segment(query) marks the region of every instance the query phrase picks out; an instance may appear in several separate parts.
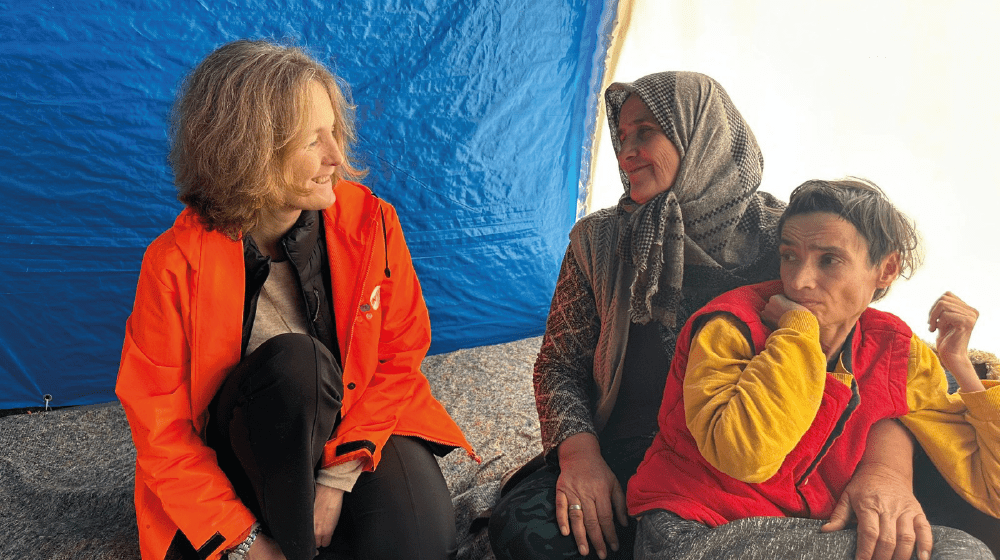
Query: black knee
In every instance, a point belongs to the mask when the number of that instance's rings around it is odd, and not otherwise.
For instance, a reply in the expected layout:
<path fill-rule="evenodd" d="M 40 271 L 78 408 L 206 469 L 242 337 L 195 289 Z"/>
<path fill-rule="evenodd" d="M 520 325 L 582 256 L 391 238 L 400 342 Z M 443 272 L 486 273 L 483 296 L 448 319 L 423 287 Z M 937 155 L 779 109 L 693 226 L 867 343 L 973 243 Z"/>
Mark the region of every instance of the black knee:
<path fill-rule="evenodd" d="M 269 339 L 241 360 L 226 377 L 211 404 L 210 443 L 213 447 L 228 440 L 232 421 L 271 423 L 269 416 L 276 413 L 283 418 L 321 414 L 336 417 L 340 411 L 343 386 L 340 368 L 323 344 L 308 335 L 287 333 Z"/>
<path fill-rule="evenodd" d="M 306 334 L 282 334 L 265 342 L 242 360 L 227 377 L 211 405 L 210 445 L 220 451 L 220 464 L 226 471 L 236 459 L 244 471 L 263 480 L 269 472 L 286 470 L 296 464 L 309 476 L 322 456 L 323 449 L 338 421 L 341 408 L 342 379 L 339 367 L 323 344 Z M 228 449 L 232 450 L 232 461 L 221 456 L 228 454 Z"/>
<path fill-rule="evenodd" d="M 246 366 L 252 373 L 244 381 L 244 392 L 270 391 L 275 393 L 274 398 L 279 398 L 288 406 L 298 406 L 304 403 L 312 403 L 314 399 L 325 399 L 339 409 L 343 393 L 342 373 L 339 366 L 327 348 L 316 339 L 308 335 L 295 333 L 286 333 L 271 338 L 263 343 L 252 353 L 244 359 Z"/>

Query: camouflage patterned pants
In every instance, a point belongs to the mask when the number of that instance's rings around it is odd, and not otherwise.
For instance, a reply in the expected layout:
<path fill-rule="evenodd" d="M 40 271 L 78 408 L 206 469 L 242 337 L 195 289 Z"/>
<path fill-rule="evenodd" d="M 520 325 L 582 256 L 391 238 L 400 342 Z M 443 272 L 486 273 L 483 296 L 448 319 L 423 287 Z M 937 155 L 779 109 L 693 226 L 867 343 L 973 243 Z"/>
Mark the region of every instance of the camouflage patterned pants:
<path fill-rule="evenodd" d="M 561 536 L 555 518 L 555 492 L 558 470 L 555 466 L 547 465 L 526 477 L 505 495 L 493 510 L 489 526 L 490 543 L 497 560 L 522 560 L 581 559 L 573 536 Z M 631 520 L 628 528 L 618 527 L 619 550 L 616 554 L 609 550 L 608 558 L 616 560 L 632 559 L 632 543 L 635 533 L 636 520 Z M 598 558 L 592 551 L 588 558 Z M 626 481 L 621 481 L 623 489 Z"/>

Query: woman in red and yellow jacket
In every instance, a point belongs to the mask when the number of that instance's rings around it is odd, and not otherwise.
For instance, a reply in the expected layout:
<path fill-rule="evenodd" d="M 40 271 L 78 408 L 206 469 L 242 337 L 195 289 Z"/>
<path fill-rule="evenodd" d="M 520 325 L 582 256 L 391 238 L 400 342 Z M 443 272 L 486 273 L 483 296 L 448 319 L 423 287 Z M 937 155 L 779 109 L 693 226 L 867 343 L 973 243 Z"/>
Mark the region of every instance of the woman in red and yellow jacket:
<path fill-rule="evenodd" d="M 780 280 L 737 288 L 718 297 L 692 315 L 679 335 L 658 418 L 659 432 L 628 486 L 628 512 L 638 518 L 636 560 L 672 560 L 730 558 L 769 560 L 775 558 L 845 559 L 850 558 L 995 559 L 985 544 L 958 529 L 930 524 L 921 511 L 913 522 L 914 536 L 905 552 L 861 547 L 859 529 L 845 527 L 849 481 L 871 449 L 870 431 L 884 419 L 900 419 L 959 497 L 990 517 L 982 536 L 992 539 L 1000 511 L 1000 383 L 980 380 L 968 353 L 968 343 L 979 312 L 949 292 L 937 300 L 928 317 L 928 327 L 938 333 L 936 354 L 898 316 L 868 307 L 884 295 L 899 276 L 908 277 L 916 265 L 919 245 L 915 227 L 872 182 L 850 179 L 838 181 L 808 181 L 793 191 L 779 224 Z M 949 393 L 945 368 L 952 373 L 960 392 Z M 876 454 L 901 452 L 875 449 Z"/>
<path fill-rule="evenodd" d="M 457 425 L 434 397 L 419 367 L 430 344 L 431 323 L 394 208 L 348 178 L 362 175 L 351 162 L 350 147 L 355 140 L 351 108 L 329 71 L 298 49 L 263 42 L 237 41 L 214 50 L 189 76 L 175 105 L 171 158 L 181 201 L 187 205 L 172 227 L 150 245 L 143 259 L 133 312 L 129 318 L 116 391 L 127 413 L 137 451 L 136 506 L 143 559 L 188 558 L 309 559 L 323 546 L 366 557 L 444 558 L 456 554 L 454 516 L 447 487 L 434 458 L 460 446 L 476 457 Z"/>

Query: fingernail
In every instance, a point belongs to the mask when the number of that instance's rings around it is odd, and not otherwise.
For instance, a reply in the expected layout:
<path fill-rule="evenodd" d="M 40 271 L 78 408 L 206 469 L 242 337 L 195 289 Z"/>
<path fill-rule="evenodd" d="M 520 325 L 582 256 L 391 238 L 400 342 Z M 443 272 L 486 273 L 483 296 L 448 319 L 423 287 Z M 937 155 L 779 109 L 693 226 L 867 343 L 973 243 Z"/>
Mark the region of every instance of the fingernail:
<path fill-rule="evenodd" d="M 925 550 L 920 552 L 920 560 L 929 560 L 931 555 L 929 551 Z"/>

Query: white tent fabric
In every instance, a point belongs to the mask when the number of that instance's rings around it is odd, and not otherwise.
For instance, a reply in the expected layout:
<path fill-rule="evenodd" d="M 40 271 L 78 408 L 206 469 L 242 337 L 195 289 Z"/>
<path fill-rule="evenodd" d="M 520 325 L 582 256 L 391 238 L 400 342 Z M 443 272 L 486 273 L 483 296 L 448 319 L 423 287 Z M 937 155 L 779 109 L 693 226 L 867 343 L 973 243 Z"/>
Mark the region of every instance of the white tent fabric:
<path fill-rule="evenodd" d="M 694 70 L 713 76 L 724 86 L 754 132 L 766 160 L 762 189 L 786 200 L 794 187 L 811 178 L 835 179 L 850 175 L 873 179 L 903 211 L 915 219 L 925 243 L 925 263 L 910 280 L 898 281 L 878 307 L 901 316 L 924 340 L 935 340 L 926 327 L 927 314 L 935 300 L 948 289 L 981 311 L 979 322 L 972 336 L 972 347 L 995 352 L 1000 346 L 1000 300 L 995 293 L 1000 266 L 995 214 L 1000 202 L 995 135 L 1000 128 L 1000 107 L 994 97 L 1000 86 L 1000 5 L 972 0 L 932 2 L 846 0 L 832 3 L 805 3 L 788 0 L 693 2 L 682 0 L 635 0 L 617 62 L 604 81 L 630 81 L 649 73 L 666 70 Z M 605 122 L 601 122 L 589 211 L 615 204 L 622 190 Z"/>

